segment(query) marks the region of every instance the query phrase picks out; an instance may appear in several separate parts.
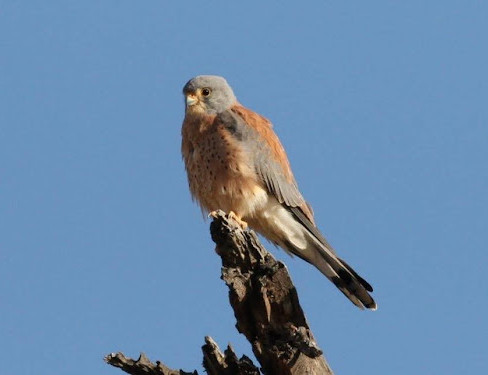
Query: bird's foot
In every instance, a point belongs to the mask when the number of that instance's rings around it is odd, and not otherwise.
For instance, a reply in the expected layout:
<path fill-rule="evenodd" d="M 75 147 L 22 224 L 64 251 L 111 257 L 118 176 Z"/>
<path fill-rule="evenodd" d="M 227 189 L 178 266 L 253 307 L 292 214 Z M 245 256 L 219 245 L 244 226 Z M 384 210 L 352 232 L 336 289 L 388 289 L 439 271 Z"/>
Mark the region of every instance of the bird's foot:
<path fill-rule="evenodd" d="M 228 217 L 231 218 L 237 222 L 242 228 L 242 229 L 246 230 L 248 227 L 248 223 L 242 220 L 237 214 L 232 211 L 231 210 L 228 214 Z"/>
<path fill-rule="evenodd" d="M 237 222 L 242 228 L 242 229 L 246 230 L 248 227 L 248 226 L 247 222 L 243 221 L 235 212 L 231 211 L 228 214 L 228 218 L 230 218 Z M 208 217 L 216 218 L 219 214 L 224 212 L 220 210 L 214 210 L 216 211 L 211 211 L 208 215 Z"/>
<path fill-rule="evenodd" d="M 216 210 L 209 212 L 208 217 L 209 218 L 215 218 L 213 219 L 217 218 L 220 210 Z"/>

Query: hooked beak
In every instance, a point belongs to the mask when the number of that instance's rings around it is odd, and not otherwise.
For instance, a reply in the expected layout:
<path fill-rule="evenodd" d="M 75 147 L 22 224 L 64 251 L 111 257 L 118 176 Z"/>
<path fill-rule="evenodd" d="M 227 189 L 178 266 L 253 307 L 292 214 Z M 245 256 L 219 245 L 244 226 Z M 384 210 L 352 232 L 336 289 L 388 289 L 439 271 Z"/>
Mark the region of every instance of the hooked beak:
<path fill-rule="evenodd" d="M 192 94 L 188 94 L 186 97 L 186 106 L 188 107 L 194 105 L 198 102 L 198 100 L 196 96 Z"/>

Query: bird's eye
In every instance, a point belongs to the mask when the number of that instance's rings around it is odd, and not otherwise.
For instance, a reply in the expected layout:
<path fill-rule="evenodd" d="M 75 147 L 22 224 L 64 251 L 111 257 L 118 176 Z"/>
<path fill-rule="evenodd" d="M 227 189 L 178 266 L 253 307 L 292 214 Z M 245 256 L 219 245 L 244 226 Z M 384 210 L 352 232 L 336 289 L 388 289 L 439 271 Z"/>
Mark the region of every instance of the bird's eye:
<path fill-rule="evenodd" d="M 203 88 L 201 92 L 204 97 L 206 97 L 210 95 L 211 91 L 209 88 Z"/>

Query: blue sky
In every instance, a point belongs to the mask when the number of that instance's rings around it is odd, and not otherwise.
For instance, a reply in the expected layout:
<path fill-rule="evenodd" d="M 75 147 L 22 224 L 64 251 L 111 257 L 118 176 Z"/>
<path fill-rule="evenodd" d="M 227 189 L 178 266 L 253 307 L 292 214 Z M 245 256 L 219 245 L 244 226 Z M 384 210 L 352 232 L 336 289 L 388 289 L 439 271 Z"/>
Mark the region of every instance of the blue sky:
<path fill-rule="evenodd" d="M 191 202 L 180 154 L 180 128 L 184 110 L 181 88 L 189 78 L 199 74 L 225 75 L 242 103 L 270 118 L 286 148 L 303 195 L 313 204 L 318 224 L 340 254 L 373 284 L 379 308 L 375 313 L 356 310 L 316 269 L 268 245 L 269 250 L 287 264 L 313 331 L 336 374 L 356 374 L 368 369 L 382 375 L 487 373 L 486 346 L 488 301 L 486 235 L 488 228 L 488 72 L 488 4 L 480 1 L 407 2 L 313 1 L 300 5 L 251 1 L 236 6 L 234 2 L 104 1 L 26 1 L 0 0 L 0 369 L 3 374 L 67 373 L 72 374 L 120 374 L 102 362 L 103 355 L 116 350 L 135 357 L 140 351 L 173 367 L 201 370 L 203 336 L 210 335 L 223 347 L 231 341 L 239 355 L 252 353 L 249 344 L 236 332 L 225 285 L 219 280 L 220 264 L 199 208 Z"/>

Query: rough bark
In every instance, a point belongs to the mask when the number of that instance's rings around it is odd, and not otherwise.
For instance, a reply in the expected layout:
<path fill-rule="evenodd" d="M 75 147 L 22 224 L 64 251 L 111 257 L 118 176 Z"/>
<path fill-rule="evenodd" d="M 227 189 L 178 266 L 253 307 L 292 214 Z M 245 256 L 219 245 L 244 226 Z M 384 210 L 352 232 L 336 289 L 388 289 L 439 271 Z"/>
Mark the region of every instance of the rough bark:
<path fill-rule="evenodd" d="M 137 375 L 198 375 L 197 371 L 191 372 L 186 372 L 182 370 L 174 370 L 169 368 L 159 361 L 153 363 L 148 359 L 144 353 L 141 353 L 139 359 L 135 360 L 124 356 L 124 354 L 119 352 L 120 353 L 113 353 L 109 354 L 104 358 L 105 362 L 115 367 L 120 368 L 128 374 Z"/>
<path fill-rule="evenodd" d="M 239 360 L 230 344 L 223 354 L 214 340 L 210 337 L 205 337 L 206 344 L 202 347 L 203 355 L 204 353 L 203 365 L 206 371 L 210 375 L 260 375 L 259 369 L 253 364 L 251 359 L 244 355 Z"/>
<path fill-rule="evenodd" d="M 248 357 L 244 356 L 239 359 L 230 346 L 222 353 L 215 342 L 209 337 L 205 338 L 205 344 L 202 348 L 204 357 L 203 365 L 207 373 L 211 375 L 293 375 L 311 374 L 326 375 L 333 374 L 313 336 L 300 305 L 296 290 L 284 265 L 276 260 L 262 245 L 253 231 L 244 231 L 236 221 L 220 210 L 215 215 L 210 227 L 212 238 L 216 244 L 216 252 L 222 259 L 222 269 L 221 278 L 229 288 L 229 297 L 237 322 L 236 327 L 240 333 L 244 334 L 252 346 L 254 354 L 261 365 L 260 371 Z M 105 356 L 106 362 L 121 369 L 130 374 L 181 375 L 198 373 L 170 369 L 160 362 L 152 363 L 142 354 L 136 362 L 120 353 Z"/>

